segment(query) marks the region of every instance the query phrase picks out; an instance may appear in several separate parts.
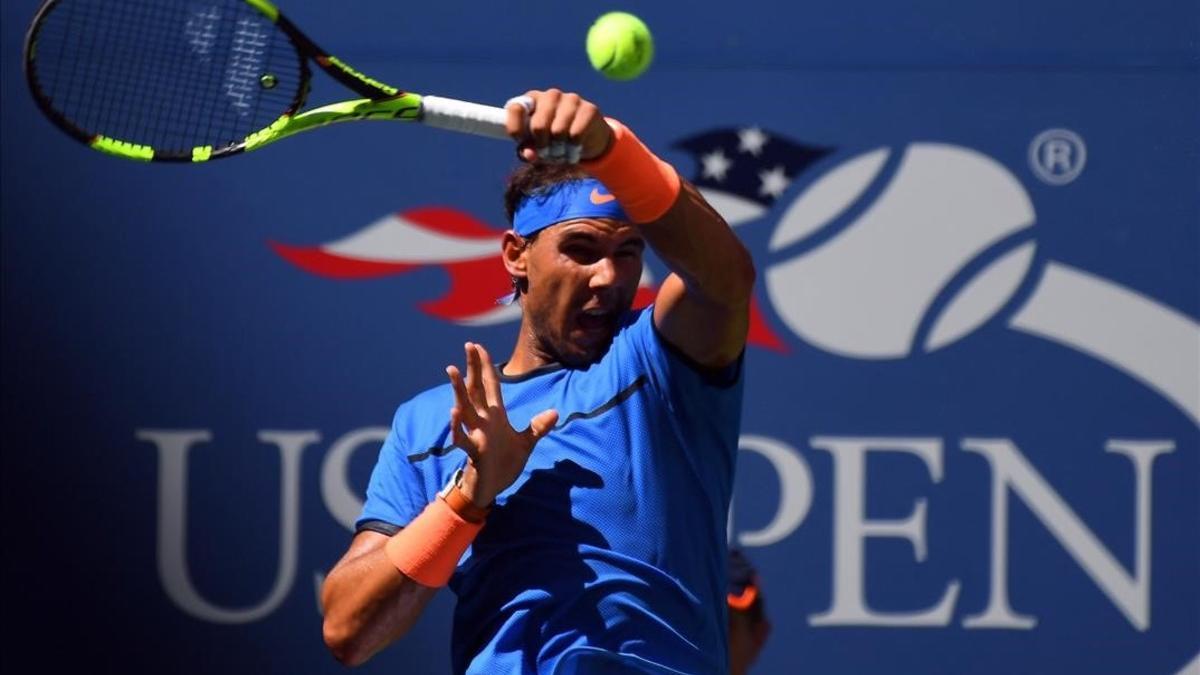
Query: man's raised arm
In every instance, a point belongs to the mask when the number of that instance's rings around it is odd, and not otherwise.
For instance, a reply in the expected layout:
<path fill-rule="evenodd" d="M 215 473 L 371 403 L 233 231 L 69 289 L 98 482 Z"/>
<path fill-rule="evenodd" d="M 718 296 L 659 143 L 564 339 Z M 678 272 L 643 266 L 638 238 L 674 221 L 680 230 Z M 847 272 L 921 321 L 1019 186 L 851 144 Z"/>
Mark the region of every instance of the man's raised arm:
<path fill-rule="evenodd" d="M 654 319 L 661 335 L 697 363 L 708 368 L 724 367 L 738 359 L 745 347 L 749 324 L 749 308 L 756 272 L 749 253 L 726 223 L 690 183 L 683 181 L 676 201 L 661 218 L 641 226 L 643 236 L 673 272 L 663 283 L 656 298 Z"/>

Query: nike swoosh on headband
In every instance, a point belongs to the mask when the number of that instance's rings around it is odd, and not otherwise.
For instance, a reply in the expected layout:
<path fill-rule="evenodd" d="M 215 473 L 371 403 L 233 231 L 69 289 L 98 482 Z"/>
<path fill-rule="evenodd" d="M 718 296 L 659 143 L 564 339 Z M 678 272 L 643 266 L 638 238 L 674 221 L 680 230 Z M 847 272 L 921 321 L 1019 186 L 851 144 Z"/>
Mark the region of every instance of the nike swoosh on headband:
<path fill-rule="evenodd" d="M 608 218 L 625 222 L 630 221 L 616 197 L 598 180 L 589 177 L 576 180 L 569 180 L 538 191 L 522 200 L 513 216 L 513 228 L 520 236 L 527 237 L 551 225 L 569 220 L 581 218 Z"/>
<path fill-rule="evenodd" d="M 593 188 L 590 193 L 589 198 L 592 204 L 599 205 L 605 204 L 613 201 L 617 198 L 614 195 L 601 193 L 598 188 Z"/>

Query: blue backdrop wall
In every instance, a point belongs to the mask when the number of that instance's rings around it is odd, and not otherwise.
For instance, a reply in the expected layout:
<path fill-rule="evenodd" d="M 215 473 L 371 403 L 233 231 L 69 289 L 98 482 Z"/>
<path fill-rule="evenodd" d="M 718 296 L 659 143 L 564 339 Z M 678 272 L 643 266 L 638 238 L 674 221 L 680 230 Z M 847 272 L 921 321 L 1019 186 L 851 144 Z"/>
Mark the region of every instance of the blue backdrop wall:
<path fill-rule="evenodd" d="M 760 271 L 737 486 L 728 533 L 760 568 L 774 632 L 756 672 L 1200 673 L 1200 9 L 1195 2 L 968 2 L 650 3 L 633 8 L 655 29 L 659 56 L 647 76 L 628 84 L 605 81 L 588 68 L 581 41 L 592 19 L 614 6 L 591 3 L 345 3 L 293 0 L 282 8 L 329 50 L 371 74 L 414 90 L 498 103 L 531 87 L 561 86 L 590 96 L 701 185 L 751 248 Z M 15 0 L 1 6 L 3 364 L 3 530 L 8 630 L 1 664 L 14 673 L 45 664 L 127 672 L 336 672 L 320 641 L 317 585 L 345 547 L 379 443 L 396 404 L 439 380 L 468 338 L 505 352 L 516 324 L 489 311 L 488 247 L 504 224 L 498 192 L 514 155 L 504 144 L 400 125 L 356 124 L 322 130 L 232 161 L 203 166 L 146 166 L 102 156 L 68 140 L 35 112 L 19 69 L 22 32 L 37 3 Z M 446 673 L 448 666 L 449 593 L 442 594 L 408 639 L 375 658 L 365 672 Z M 649 285 L 666 273 L 651 260 Z"/>

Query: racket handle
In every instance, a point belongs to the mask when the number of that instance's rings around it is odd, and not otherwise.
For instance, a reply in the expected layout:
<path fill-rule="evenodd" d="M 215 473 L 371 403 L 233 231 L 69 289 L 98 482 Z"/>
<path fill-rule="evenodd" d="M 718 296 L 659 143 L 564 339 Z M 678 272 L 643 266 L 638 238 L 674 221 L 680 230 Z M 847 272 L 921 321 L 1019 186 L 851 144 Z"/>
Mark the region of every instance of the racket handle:
<path fill-rule="evenodd" d="M 454 99 L 427 95 L 422 97 L 422 112 L 421 121 L 428 125 L 449 130 L 506 140 L 509 138 L 505 130 L 506 111 L 501 108 L 462 101 Z"/>

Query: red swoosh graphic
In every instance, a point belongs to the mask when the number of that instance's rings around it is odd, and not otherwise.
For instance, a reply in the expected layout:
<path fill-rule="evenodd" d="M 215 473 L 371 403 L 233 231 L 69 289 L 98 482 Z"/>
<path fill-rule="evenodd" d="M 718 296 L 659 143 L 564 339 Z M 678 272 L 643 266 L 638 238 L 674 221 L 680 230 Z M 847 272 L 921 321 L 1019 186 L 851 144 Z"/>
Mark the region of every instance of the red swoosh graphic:
<path fill-rule="evenodd" d="M 511 281 L 498 255 L 494 258 L 440 265 L 450 277 L 450 289 L 438 298 L 418 304 L 420 309 L 430 315 L 450 321 L 464 320 L 497 309 L 496 300 L 512 290 Z"/>
<path fill-rule="evenodd" d="M 324 251 L 318 247 L 299 247 L 273 241 L 268 241 L 269 246 L 281 257 L 304 271 L 320 276 L 336 279 L 366 279 L 399 274 L 421 266 L 418 265 L 363 260 L 334 255 Z"/>

